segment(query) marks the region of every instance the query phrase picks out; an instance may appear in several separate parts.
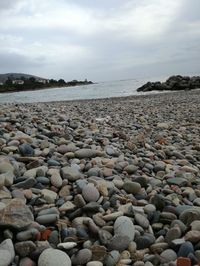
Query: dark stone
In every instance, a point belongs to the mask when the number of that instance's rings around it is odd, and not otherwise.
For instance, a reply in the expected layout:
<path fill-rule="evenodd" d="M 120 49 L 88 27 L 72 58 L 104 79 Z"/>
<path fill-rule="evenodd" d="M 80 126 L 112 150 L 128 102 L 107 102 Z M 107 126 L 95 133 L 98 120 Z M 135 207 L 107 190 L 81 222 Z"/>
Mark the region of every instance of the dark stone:
<path fill-rule="evenodd" d="M 162 211 L 163 209 L 166 205 L 166 201 L 164 197 L 164 196 L 157 194 L 152 198 L 151 197 L 151 201 L 150 203 L 154 205 L 155 205 L 156 209 Z"/>
<path fill-rule="evenodd" d="M 194 248 L 192 243 L 188 241 L 187 241 L 181 245 L 178 252 L 177 256 L 180 257 L 187 257 L 190 253 L 194 254 Z"/>
<path fill-rule="evenodd" d="M 50 235 L 48 239 L 48 241 L 50 244 L 55 246 L 56 248 L 59 243 L 59 235 L 58 231 L 54 230 Z"/>
<path fill-rule="evenodd" d="M 124 236 L 122 235 L 116 234 L 110 241 L 108 245 L 108 249 L 109 251 L 116 250 L 120 251 L 120 252 L 128 248 L 128 246 L 130 242 L 130 240 L 128 236 Z"/>
<path fill-rule="evenodd" d="M 37 182 L 42 184 L 43 185 L 49 185 L 50 183 L 50 182 L 49 178 L 41 176 L 37 177 L 36 178 Z"/>
<path fill-rule="evenodd" d="M 24 242 L 19 242 L 15 244 L 15 249 L 17 253 L 18 254 L 22 257 L 25 257 L 30 255 L 30 253 L 34 252 L 36 249 L 36 245 L 31 241 L 22 241 Z"/>
<path fill-rule="evenodd" d="M 12 188 L 19 188 L 28 189 L 34 187 L 34 186 L 36 183 L 36 182 L 34 178 L 29 178 L 12 186 Z"/>
<path fill-rule="evenodd" d="M 60 162 L 57 161 L 52 159 L 49 159 L 47 162 L 49 166 L 60 166 Z"/>
<path fill-rule="evenodd" d="M 162 82 L 148 82 L 142 86 L 137 89 L 138 92 L 146 92 L 156 90 L 160 91 L 167 90 L 172 90 L 170 91 L 179 90 L 183 90 L 198 89 L 200 86 L 200 76 L 196 76 L 190 77 L 186 76 L 176 75 L 177 76 L 172 76 L 167 79 L 166 82 L 160 83 Z"/>
<path fill-rule="evenodd" d="M 142 187 L 147 188 L 148 184 L 147 186 L 147 179 L 145 177 L 139 176 L 141 177 L 137 177 L 135 180 L 134 178 L 134 182 L 138 182 L 141 186 Z"/>
<path fill-rule="evenodd" d="M 101 244 L 105 245 L 109 244 L 109 243 L 112 238 L 112 234 L 109 232 L 105 230 L 99 230 L 99 234 L 98 232 L 100 243 L 101 241 Z"/>
<path fill-rule="evenodd" d="M 89 235 L 85 228 L 83 227 L 77 227 L 77 236 L 83 239 L 89 239 Z"/>
<path fill-rule="evenodd" d="M 87 204 L 83 207 L 83 211 L 86 212 L 91 212 L 95 213 L 99 211 L 100 205 L 99 203 L 95 202 L 91 202 Z"/>
<path fill-rule="evenodd" d="M 34 155 L 35 153 L 33 148 L 28 144 L 25 143 L 19 146 L 19 150 L 22 156 L 29 157 L 35 156 Z"/>
<path fill-rule="evenodd" d="M 137 249 L 143 249 L 147 248 L 155 242 L 155 237 L 153 235 L 149 234 L 145 234 L 145 235 L 138 237 L 135 241 L 137 245 Z"/>

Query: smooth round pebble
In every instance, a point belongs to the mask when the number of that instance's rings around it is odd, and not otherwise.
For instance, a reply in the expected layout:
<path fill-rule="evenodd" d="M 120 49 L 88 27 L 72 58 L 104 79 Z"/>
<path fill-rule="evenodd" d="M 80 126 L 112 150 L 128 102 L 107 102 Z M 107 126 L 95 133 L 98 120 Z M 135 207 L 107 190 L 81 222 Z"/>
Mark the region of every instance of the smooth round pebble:
<path fill-rule="evenodd" d="M 49 248 L 45 250 L 41 253 L 41 254 L 38 261 L 38 266 L 53 266 L 57 265 L 62 266 L 71 266 L 72 264 L 70 259 L 68 255 L 64 252 L 56 249 Z"/>
<path fill-rule="evenodd" d="M 84 186 L 82 190 L 82 194 L 84 199 L 88 202 L 96 202 L 99 198 L 100 195 L 98 190 L 97 190 L 93 184 L 89 184 L 85 186 Z"/>

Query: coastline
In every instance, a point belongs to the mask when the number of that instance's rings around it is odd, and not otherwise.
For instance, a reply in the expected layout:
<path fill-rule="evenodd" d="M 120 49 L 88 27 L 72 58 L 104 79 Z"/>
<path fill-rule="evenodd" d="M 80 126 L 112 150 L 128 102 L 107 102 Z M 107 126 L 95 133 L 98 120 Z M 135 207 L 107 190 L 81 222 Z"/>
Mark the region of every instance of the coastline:
<path fill-rule="evenodd" d="M 26 257 L 36 263 L 39 256 L 45 255 L 40 245 L 59 247 L 71 263 L 79 266 L 85 258 L 85 265 L 89 261 L 97 261 L 99 265 L 109 265 L 109 258 L 115 254 L 115 265 L 120 265 L 126 260 L 131 265 L 138 261 L 150 261 L 152 265 L 160 265 L 188 255 L 187 251 L 195 248 L 196 238 L 194 231 L 199 225 L 191 222 L 199 223 L 200 215 L 200 205 L 199 201 L 200 189 L 199 175 L 200 167 L 200 121 L 199 117 L 200 105 L 200 90 L 156 94 L 131 96 L 113 98 L 39 103 L 18 103 L 0 104 L 0 172 L 3 176 L 0 191 L 1 205 L 7 212 L 7 220 L 2 217 L 2 209 L 0 210 L 1 224 L 4 229 L 11 229 L 14 235 L 13 239 L 4 239 L 5 243 L 15 246 L 16 253 L 21 260 L 26 250 Z M 52 249 L 45 259 L 57 258 L 60 264 L 61 256 Z M 31 229 L 35 234 L 29 234 Z M 197 256 L 193 250 L 193 256 Z M 38 257 L 32 255 L 38 253 Z"/>
<path fill-rule="evenodd" d="M 6 90 L 6 89 L 2 91 L 1 89 L 1 85 L 0 88 L 0 96 L 1 94 L 10 93 L 21 92 L 36 91 L 49 89 L 62 88 L 69 88 L 67 87 L 72 88 L 70 87 L 84 86 L 88 85 L 97 84 L 95 83 L 91 82 L 93 83 L 87 82 L 89 83 L 85 83 L 74 85 L 66 85 L 68 84 L 57 86 L 53 86 L 45 87 L 35 88 L 19 89 Z"/>

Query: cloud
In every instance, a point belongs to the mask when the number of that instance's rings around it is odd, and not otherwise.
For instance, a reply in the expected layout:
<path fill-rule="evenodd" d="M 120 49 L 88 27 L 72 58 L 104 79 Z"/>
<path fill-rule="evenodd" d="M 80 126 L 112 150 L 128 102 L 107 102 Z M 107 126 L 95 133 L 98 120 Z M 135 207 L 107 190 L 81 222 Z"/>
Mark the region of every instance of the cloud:
<path fill-rule="evenodd" d="M 0 52 L 0 71 L 1 73 L 10 72 L 24 72 L 25 69 L 30 69 L 31 67 L 32 71 L 34 68 L 41 67 L 42 63 L 42 62 L 41 58 L 37 58 L 34 60 L 30 59 L 30 58 L 23 55 L 17 54 L 19 53 L 9 52 L 11 53 Z"/>
<path fill-rule="evenodd" d="M 118 77 L 123 78 L 128 73 L 134 76 L 140 70 L 142 76 L 142 69 L 149 69 L 149 73 L 158 64 L 157 73 L 170 71 L 172 64 L 176 65 L 177 70 L 184 68 L 178 66 L 181 61 L 186 72 L 190 70 L 191 66 L 182 63 L 187 61 L 196 66 L 195 59 L 199 63 L 200 23 L 200 16 L 198 12 L 200 5 L 199 0 L 167 0 L 123 0 L 97 1 L 87 0 L 83 1 L 61 0 L 25 0 L 9 1 L 0 1 L 0 56 L 6 55 L 7 62 L 1 63 L 1 70 L 7 69 L 10 61 L 10 68 L 15 65 L 21 69 L 26 66 L 23 72 L 27 70 L 32 71 L 37 64 L 37 71 L 47 76 L 62 77 L 69 79 L 82 76 L 97 80 L 107 78 L 109 74 L 111 79 Z"/>
<path fill-rule="evenodd" d="M 22 6 L 25 2 L 25 0 L 1 0 L 0 3 L 0 13 L 7 11 L 14 11 L 14 9 L 16 13 L 16 11 L 18 12 L 21 8 Z"/>

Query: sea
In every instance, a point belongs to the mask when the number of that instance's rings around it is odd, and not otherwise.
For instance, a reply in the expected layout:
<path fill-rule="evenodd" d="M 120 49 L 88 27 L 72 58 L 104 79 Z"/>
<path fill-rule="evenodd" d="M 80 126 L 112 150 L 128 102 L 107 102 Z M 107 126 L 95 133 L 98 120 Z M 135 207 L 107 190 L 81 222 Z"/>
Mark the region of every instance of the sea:
<path fill-rule="evenodd" d="M 116 97 L 120 97 L 134 95 L 141 95 L 146 93 L 141 92 L 137 92 L 137 88 L 144 84 L 148 81 L 154 81 L 158 80 L 163 81 L 167 78 L 161 77 L 157 78 L 148 78 L 132 79 L 120 80 L 101 82 L 89 85 L 71 87 L 53 88 L 31 91 L 14 92 L 10 93 L 4 93 L 0 94 L 0 103 L 31 103 L 44 102 L 65 101 L 86 99 L 96 99 Z M 157 93 L 159 92 L 148 92 L 148 94 Z"/>

